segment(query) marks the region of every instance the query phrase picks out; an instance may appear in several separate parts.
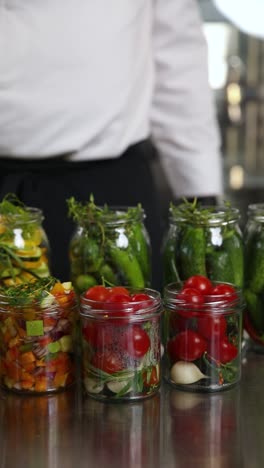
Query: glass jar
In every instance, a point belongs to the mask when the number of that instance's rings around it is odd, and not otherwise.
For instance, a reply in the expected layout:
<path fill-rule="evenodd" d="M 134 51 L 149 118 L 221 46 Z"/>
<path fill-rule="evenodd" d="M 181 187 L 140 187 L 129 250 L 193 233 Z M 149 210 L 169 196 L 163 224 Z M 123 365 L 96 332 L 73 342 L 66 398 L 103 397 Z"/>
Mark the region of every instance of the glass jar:
<path fill-rule="evenodd" d="M 82 378 L 84 389 L 88 395 L 101 400 L 125 401 L 141 399 L 153 395 L 158 391 L 160 384 L 160 328 L 161 300 L 159 292 L 151 289 L 129 289 L 130 294 L 147 294 L 149 299 L 123 303 L 91 300 L 82 295 L 80 301 L 80 308 L 82 339 Z"/>
<path fill-rule="evenodd" d="M 35 282 L 12 286 L 6 290 L 0 289 L 0 374 L 2 387 L 19 393 L 36 394 L 63 390 L 73 383 L 75 379 L 74 358 L 74 345 L 75 319 L 77 312 L 77 304 L 71 282 L 61 283 L 49 277 Z"/>
<path fill-rule="evenodd" d="M 232 283 L 239 287 L 243 286 L 244 267 L 242 234 L 238 222 L 240 215 L 239 210 L 231 207 L 197 206 L 193 204 L 186 203 L 178 206 L 171 205 L 169 212 L 169 227 L 164 239 L 162 248 L 164 285 L 174 282 L 183 281 L 194 275 L 201 275 L 206 276 L 213 281 L 220 281 Z"/>
<path fill-rule="evenodd" d="M 90 287 L 103 282 L 109 285 L 123 285 L 142 288 L 151 286 L 151 254 L 150 239 L 144 223 L 145 213 L 141 207 L 129 208 L 97 207 L 89 202 L 87 210 L 78 219 L 78 224 L 70 243 L 69 249 L 71 272 L 71 279 L 77 293 L 81 294 Z"/>
<path fill-rule="evenodd" d="M 34 280 L 34 279 L 46 277 L 50 275 L 49 264 L 49 241 L 42 225 L 44 217 L 41 210 L 37 208 L 25 207 L 18 211 L 2 213 L 0 209 L 0 286 L 10 286 Z"/>
<path fill-rule="evenodd" d="M 245 282 L 244 295 L 246 303 L 246 308 L 244 316 L 244 327 L 255 345 L 257 350 L 264 351 L 264 317 L 263 313 L 264 305 L 264 204 L 252 204 L 248 206 L 248 217 L 244 233 L 245 255 Z"/>
<path fill-rule="evenodd" d="M 173 283 L 166 286 L 164 292 L 163 340 L 165 352 L 164 357 L 164 379 L 174 387 L 186 390 L 211 392 L 223 390 L 236 384 L 240 381 L 241 367 L 241 340 L 243 300 L 241 290 L 225 282 L 231 290 L 226 292 L 222 295 L 205 295 L 201 304 L 192 297 L 192 301 L 188 303 L 182 293 L 183 283 Z"/>

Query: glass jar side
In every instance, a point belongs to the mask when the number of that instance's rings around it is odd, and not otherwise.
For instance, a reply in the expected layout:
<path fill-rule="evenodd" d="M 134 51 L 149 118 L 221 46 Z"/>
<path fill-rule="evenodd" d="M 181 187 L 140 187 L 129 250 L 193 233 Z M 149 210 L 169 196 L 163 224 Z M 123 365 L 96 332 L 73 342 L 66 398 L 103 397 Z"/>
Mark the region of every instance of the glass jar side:
<path fill-rule="evenodd" d="M 1 257 L 0 276 L 0 285 L 6 287 L 40 278 L 49 276 L 50 272 L 49 264 L 50 260 L 50 250 L 49 241 L 42 224 L 44 218 L 41 210 L 36 208 L 25 208 L 25 215 L 11 214 L 4 216 L 0 215 L 0 253 Z"/>
<path fill-rule="evenodd" d="M 42 302 L 33 302 L 23 306 L 23 298 L 14 305 L 9 297 L 0 296 L 0 355 L 1 363 L 0 367 L 1 385 L 4 389 L 19 393 L 32 394 L 50 393 L 64 390 L 75 382 L 75 330 L 78 307 L 75 299 L 68 299 L 64 296 L 58 297 L 56 303 L 49 304 L 52 296 L 48 295 Z"/>
<path fill-rule="evenodd" d="M 264 204 L 249 204 L 248 211 L 248 217 L 244 232 L 245 258 L 245 280 L 244 295 L 246 303 L 246 308 L 244 316 L 244 327 L 256 348 L 257 351 L 264 352 L 264 329 L 263 312 L 264 302 L 263 298 L 264 284 Z"/>
<path fill-rule="evenodd" d="M 99 222 L 91 223 L 86 222 L 81 226 L 77 226 L 70 242 L 69 251 L 71 271 L 71 278 L 76 291 L 80 294 L 92 286 L 104 283 L 111 285 L 123 285 L 137 287 L 149 287 L 151 282 L 151 250 L 150 239 L 144 223 L 145 212 L 128 215 L 129 211 L 124 208 L 123 211 L 112 208 L 112 214 L 101 218 Z"/>
<path fill-rule="evenodd" d="M 176 388 L 193 391 L 212 392 L 224 390 L 238 383 L 241 375 L 241 347 L 243 302 L 242 297 L 242 291 L 236 288 L 234 293 L 224 296 L 205 296 L 205 302 L 199 306 L 187 304 L 178 298 L 181 290 L 181 284 L 174 283 L 165 287 L 164 300 L 164 310 L 162 331 L 164 350 L 164 379 L 171 385 Z"/>
<path fill-rule="evenodd" d="M 169 220 L 169 227 L 165 237 L 162 250 L 164 287 L 168 283 L 181 280 L 185 280 L 194 275 L 201 275 L 206 276 L 213 281 L 218 281 L 229 282 L 235 284 L 239 287 L 243 287 L 244 275 L 244 266 L 243 243 L 242 233 L 238 223 L 239 217 L 239 211 L 234 208 L 228 210 L 224 207 L 204 207 L 199 214 L 186 216 L 170 211 Z"/>
<path fill-rule="evenodd" d="M 92 301 L 87 301 L 82 295 L 80 310 L 82 337 L 82 375 L 83 387 L 88 395 L 100 400 L 127 401 L 145 398 L 155 394 L 160 386 L 160 331 L 161 301 L 159 292 L 145 288 L 133 289 L 133 293 L 148 294 L 150 300 L 131 302 L 126 304 Z"/>

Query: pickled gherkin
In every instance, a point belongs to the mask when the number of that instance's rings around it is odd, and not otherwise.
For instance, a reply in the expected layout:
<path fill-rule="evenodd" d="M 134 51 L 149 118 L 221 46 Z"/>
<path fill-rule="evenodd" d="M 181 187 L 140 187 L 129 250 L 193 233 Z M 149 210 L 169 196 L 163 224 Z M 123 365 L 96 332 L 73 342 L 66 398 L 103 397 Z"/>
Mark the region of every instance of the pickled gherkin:
<path fill-rule="evenodd" d="M 238 222 L 240 215 L 239 210 L 227 203 L 223 206 L 207 206 L 199 205 L 195 199 L 192 203 L 186 201 L 178 206 L 171 203 L 169 211 L 169 227 L 164 239 L 162 252 L 164 285 L 177 280 L 174 273 L 176 271 L 181 282 L 193 275 L 201 275 L 206 276 L 212 280 L 231 283 L 239 287 L 243 287 L 244 277 L 244 258 L 242 234 Z M 173 265 L 174 271 L 170 266 Z"/>
<path fill-rule="evenodd" d="M 71 273 L 71 280 L 76 291 L 79 295 L 90 286 L 97 284 L 105 284 L 109 286 L 122 285 L 134 287 L 149 287 L 151 283 L 151 248 L 149 236 L 144 224 L 145 213 L 140 204 L 135 207 L 116 208 L 105 205 L 101 207 L 96 205 L 92 195 L 88 202 L 81 203 L 73 197 L 67 200 L 69 215 L 76 222 L 76 229 L 69 244 L 69 254 Z"/>

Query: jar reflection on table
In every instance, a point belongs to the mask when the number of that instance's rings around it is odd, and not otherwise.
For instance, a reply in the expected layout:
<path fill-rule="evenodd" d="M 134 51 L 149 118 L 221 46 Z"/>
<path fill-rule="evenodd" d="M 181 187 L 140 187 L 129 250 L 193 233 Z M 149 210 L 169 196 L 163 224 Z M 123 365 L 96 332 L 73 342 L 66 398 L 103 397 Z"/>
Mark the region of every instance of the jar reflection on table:
<path fill-rule="evenodd" d="M 83 441 L 82 452 L 89 462 L 89 467 L 98 466 L 102 467 L 111 466 L 131 468 L 140 467 L 145 467 L 160 468 L 161 464 L 160 441 L 160 395 L 156 394 L 151 398 L 138 402 L 133 402 L 128 404 L 116 405 L 115 403 L 101 404 L 103 403 L 92 399 L 85 399 L 84 403 L 82 421 L 82 432 L 86 435 Z"/>
<path fill-rule="evenodd" d="M 172 389 L 167 389 L 166 406 L 165 413 L 171 415 L 171 424 L 167 425 L 167 421 L 163 421 L 163 434 L 162 449 L 167 465 L 165 466 L 177 466 L 177 468 L 184 468 L 188 466 L 195 466 L 198 468 L 218 468 L 227 467 L 238 468 L 242 466 L 240 422 L 240 413 L 239 409 L 240 393 L 239 386 L 227 392 L 212 394 L 207 394 L 183 392 Z"/>
<path fill-rule="evenodd" d="M 43 395 L 36 397 L 23 397 L 13 394 L 5 394 L 0 402 L 3 409 L 1 417 L 1 444 L 2 448 L 0 462 L 0 466 L 11 467 L 21 467 L 44 468 L 48 467 L 57 468 L 65 467 L 66 468 L 73 466 L 74 460 L 69 461 L 69 452 L 66 450 L 58 450 L 59 447 L 66 447 L 71 448 L 72 453 L 76 454 L 75 446 L 77 438 L 75 436 L 75 425 L 73 421 L 75 406 L 75 393 L 71 390 L 69 391 L 54 395 Z"/>

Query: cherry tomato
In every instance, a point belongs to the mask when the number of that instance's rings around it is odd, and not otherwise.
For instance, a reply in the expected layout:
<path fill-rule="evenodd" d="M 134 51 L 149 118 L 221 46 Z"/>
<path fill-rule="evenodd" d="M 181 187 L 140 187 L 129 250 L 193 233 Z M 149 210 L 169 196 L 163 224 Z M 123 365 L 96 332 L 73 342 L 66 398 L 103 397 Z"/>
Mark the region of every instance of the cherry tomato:
<path fill-rule="evenodd" d="M 136 293 L 138 294 L 133 294 L 130 299 L 133 304 L 133 307 L 134 311 L 137 311 L 145 308 L 151 306 L 152 300 L 152 299 L 149 295 L 142 293 Z"/>
<path fill-rule="evenodd" d="M 227 325 L 225 318 L 222 316 L 213 316 L 209 315 L 211 316 L 199 317 L 197 325 L 197 329 L 198 333 L 208 340 L 221 338 L 225 335 L 226 331 Z"/>
<path fill-rule="evenodd" d="M 102 324 L 100 323 L 88 323 L 83 329 L 83 335 L 87 342 L 94 348 L 99 349 L 103 349 L 111 344 L 113 340 L 112 335 L 112 331 L 110 327 Z"/>
<path fill-rule="evenodd" d="M 90 288 L 84 293 L 84 297 L 87 299 L 89 299 L 95 301 L 104 302 L 107 298 L 109 294 L 109 289 L 101 285 L 97 285 Z"/>
<path fill-rule="evenodd" d="M 120 356 L 118 353 L 109 350 L 109 351 L 95 353 L 92 359 L 92 365 L 97 368 L 100 369 L 105 372 L 110 374 L 115 373 L 120 371 L 124 368 L 123 367 Z"/>
<path fill-rule="evenodd" d="M 169 355 L 173 361 L 177 361 L 178 359 L 188 361 L 193 361 L 199 358 L 206 351 L 207 347 L 207 341 L 197 333 L 192 330 L 187 330 L 178 334 L 167 343 L 167 348 Z"/>
<path fill-rule="evenodd" d="M 106 304 L 106 308 L 109 303 L 119 304 L 128 303 L 130 302 L 130 296 L 123 293 L 116 292 L 112 291 L 108 296 L 105 301 L 107 305 Z"/>
<path fill-rule="evenodd" d="M 109 291 L 111 295 L 114 294 L 123 294 L 127 296 L 130 296 L 130 294 L 126 287 L 120 286 L 116 286 L 111 288 L 110 289 Z"/>
<path fill-rule="evenodd" d="M 211 282 L 207 277 L 200 275 L 196 275 L 189 277 L 184 283 L 184 288 L 193 288 L 199 291 L 201 294 L 206 295 L 210 294 L 213 287 L 212 283 Z"/>
<path fill-rule="evenodd" d="M 237 297 L 236 291 L 235 288 L 230 285 L 223 283 L 217 285 L 212 289 L 211 294 L 213 296 L 222 296 L 222 300 L 223 298 L 224 295 L 224 300 L 228 302 L 234 301 Z M 215 300 L 214 297 L 213 300 Z"/>
<path fill-rule="evenodd" d="M 178 295 L 178 299 L 185 302 L 187 304 L 189 304 L 193 306 L 199 306 L 203 304 L 204 302 L 204 297 L 197 289 L 191 288 L 186 288 L 184 287 L 180 293 Z"/>
<path fill-rule="evenodd" d="M 146 354 L 150 347 L 151 342 L 149 337 L 146 331 L 138 325 L 133 325 L 128 328 L 125 332 L 122 339 L 122 347 L 131 357 L 136 358 L 142 358 Z"/>
<path fill-rule="evenodd" d="M 159 382 L 159 377 L 157 371 L 156 366 L 153 366 L 150 374 L 148 374 L 145 370 L 142 375 L 143 381 L 143 383 L 145 387 L 149 387 L 153 385 L 157 385 Z"/>
<path fill-rule="evenodd" d="M 238 348 L 231 343 L 227 339 L 219 340 L 214 340 L 210 342 L 210 345 L 208 351 L 208 355 L 215 360 L 220 362 L 220 363 L 224 364 L 231 361 L 237 357 L 238 353 Z"/>

